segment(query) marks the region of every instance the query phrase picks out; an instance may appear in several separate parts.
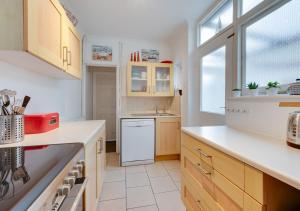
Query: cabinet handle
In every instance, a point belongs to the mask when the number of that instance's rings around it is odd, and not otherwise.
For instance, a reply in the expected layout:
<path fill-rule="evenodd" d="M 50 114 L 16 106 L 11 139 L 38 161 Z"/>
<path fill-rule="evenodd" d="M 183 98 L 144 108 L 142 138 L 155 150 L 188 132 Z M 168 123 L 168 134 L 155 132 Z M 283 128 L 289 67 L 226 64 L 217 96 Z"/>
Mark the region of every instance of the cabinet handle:
<path fill-rule="evenodd" d="M 201 211 L 205 211 L 203 208 L 202 204 L 200 200 L 197 200 L 197 204 L 198 203 L 201 210 Z"/>
<path fill-rule="evenodd" d="M 201 155 L 207 158 L 210 158 L 211 160 L 212 156 L 208 155 L 205 153 L 199 148 L 197 150 L 200 154 Z"/>
<path fill-rule="evenodd" d="M 63 63 L 68 62 L 67 55 L 67 50 L 68 52 L 67 48 L 68 49 L 65 45 L 63 48 Z"/>
<path fill-rule="evenodd" d="M 100 145 L 99 148 L 98 154 L 101 154 L 103 151 L 103 140 L 104 142 L 103 138 L 100 138 L 98 141 Z"/>
<path fill-rule="evenodd" d="M 72 64 L 71 60 L 72 56 L 71 55 L 71 51 L 67 51 L 67 63 L 68 61 L 67 65 L 70 66 Z"/>
<path fill-rule="evenodd" d="M 202 167 L 200 163 L 197 163 L 197 165 L 201 172 L 206 175 L 211 175 L 212 173 L 206 170 Z"/>

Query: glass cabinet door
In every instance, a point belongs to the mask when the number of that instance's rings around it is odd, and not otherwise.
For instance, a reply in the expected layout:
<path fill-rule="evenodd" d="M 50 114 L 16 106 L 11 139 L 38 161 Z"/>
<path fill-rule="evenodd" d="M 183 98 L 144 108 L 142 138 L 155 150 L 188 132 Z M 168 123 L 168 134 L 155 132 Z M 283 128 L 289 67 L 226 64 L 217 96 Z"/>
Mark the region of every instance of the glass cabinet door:
<path fill-rule="evenodd" d="M 128 68 L 129 72 L 128 85 L 129 83 L 128 91 L 128 95 L 131 96 L 147 96 L 151 94 L 150 92 L 150 88 L 151 76 L 149 65 L 137 64 L 131 63 Z"/>
<path fill-rule="evenodd" d="M 153 74 L 153 94 L 157 96 L 172 96 L 174 95 L 173 84 L 173 70 L 172 65 L 168 64 L 155 64 L 153 68 L 154 73 Z"/>

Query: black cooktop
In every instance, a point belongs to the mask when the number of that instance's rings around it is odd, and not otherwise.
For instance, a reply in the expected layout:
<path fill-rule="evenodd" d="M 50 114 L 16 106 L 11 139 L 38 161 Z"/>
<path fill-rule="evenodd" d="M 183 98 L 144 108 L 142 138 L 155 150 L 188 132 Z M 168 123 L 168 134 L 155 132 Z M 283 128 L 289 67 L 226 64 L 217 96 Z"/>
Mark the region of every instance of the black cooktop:
<path fill-rule="evenodd" d="M 82 148 L 82 144 L 63 144 L 59 145 L 40 146 L 28 147 L 4 148 L 0 148 L 0 210 L 17 210 L 15 211 L 25 210 L 33 203 L 44 190 L 78 152 Z"/>

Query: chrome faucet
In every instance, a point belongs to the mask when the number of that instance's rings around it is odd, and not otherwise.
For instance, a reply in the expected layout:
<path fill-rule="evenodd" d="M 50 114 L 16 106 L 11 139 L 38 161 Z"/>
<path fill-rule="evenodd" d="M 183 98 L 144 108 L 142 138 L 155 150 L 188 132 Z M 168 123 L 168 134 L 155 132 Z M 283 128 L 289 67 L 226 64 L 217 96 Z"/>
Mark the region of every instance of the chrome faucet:
<path fill-rule="evenodd" d="M 155 109 L 156 114 L 159 114 L 158 107 L 156 104 Z"/>

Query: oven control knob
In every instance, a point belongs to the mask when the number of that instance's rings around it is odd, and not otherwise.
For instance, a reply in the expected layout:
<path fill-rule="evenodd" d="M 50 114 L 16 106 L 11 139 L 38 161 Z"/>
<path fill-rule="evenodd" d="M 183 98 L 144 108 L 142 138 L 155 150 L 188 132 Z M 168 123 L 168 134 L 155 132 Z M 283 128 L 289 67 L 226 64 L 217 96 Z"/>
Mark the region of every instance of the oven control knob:
<path fill-rule="evenodd" d="M 75 176 L 73 177 L 78 178 L 80 174 L 79 170 L 73 170 L 75 169 L 72 170 L 69 172 L 69 176 Z"/>
<path fill-rule="evenodd" d="M 73 167 L 74 170 L 78 170 L 81 174 L 83 171 L 83 165 L 81 164 L 77 164 Z"/>
<path fill-rule="evenodd" d="M 71 185 L 69 184 L 64 184 L 59 187 L 57 192 L 59 196 L 66 196 L 70 193 L 71 187 Z"/>
<path fill-rule="evenodd" d="M 76 177 L 74 176 L 68 176 L 64 178 L 64 180 L 63 184 L 69 184 L 72 188 L 75 184 Z"/>
<path fill-rule="evenodd" d="M 80 164 L 84 166 L 85 165 L 85 161 L 84 160 L 81 160 L 77 161 L 77 164 Z"/>

